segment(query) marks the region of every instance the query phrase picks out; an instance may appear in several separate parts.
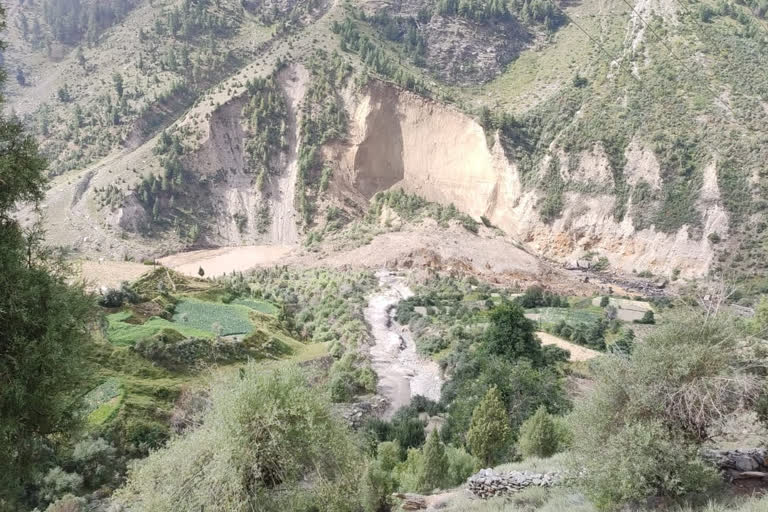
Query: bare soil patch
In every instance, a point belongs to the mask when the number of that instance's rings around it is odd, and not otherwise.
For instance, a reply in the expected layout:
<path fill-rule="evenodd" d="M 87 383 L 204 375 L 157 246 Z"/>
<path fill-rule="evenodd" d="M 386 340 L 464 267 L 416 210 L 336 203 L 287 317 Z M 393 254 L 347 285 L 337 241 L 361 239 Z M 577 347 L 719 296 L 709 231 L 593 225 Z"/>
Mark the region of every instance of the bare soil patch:
<path fill-rule="evenodd" d="M 545 332 L 540 331 L 536 333 L 543 345 L 555 345 L 570 352 L 570 361 L 587 361 L 592 359 L 601 355 L 602 353 L 567 341 Z"/>
<path fill-rule="evenodd" d="M 205 273 L 205 277 L 216 277 L 233 272 L 242 272 L 260 266 L 287 263 L 286 258 L 294 248 L 290 246 L 241 246 L 186 252 L 167 256 L 158 260 L 163 265 L 186 275 L 191 276 L 198 276 L 198 270 L 202 267 Z"/>
<path fill-rule="evenodd" d="M 79 277 L 85 281 L 88 289 L 96 290 L 102 287 L 112 288 L 117 287 L 124 281 L 132 282 L 152 268 L 140 263 L 120 261 L 102 261 L 84 260 L 79 263 Z"/>

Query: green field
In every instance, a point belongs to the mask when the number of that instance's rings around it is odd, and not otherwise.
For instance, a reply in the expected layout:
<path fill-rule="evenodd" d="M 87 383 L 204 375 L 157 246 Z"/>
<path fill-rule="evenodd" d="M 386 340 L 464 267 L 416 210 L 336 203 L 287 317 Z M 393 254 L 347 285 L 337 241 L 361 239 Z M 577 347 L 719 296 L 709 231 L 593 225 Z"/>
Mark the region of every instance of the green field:
<path fill-rule="evenodd" d="M 115 416 L 122 404 L 125 394 L 123 386 L 117 378 L 110 378 L 86 394 L 84 398 L 85 406 L 85 411 L 88 424 L 95 426 L 101 425 Z"/>
<path fill-rule="evenodd" d="M 601 318 L 602 315 L 588 310 L 569 308 L 542 307 L 533 309 L 526 311 L 529 313 L 535 313 L 540 315 L 539 322 L 544 323 L 556 323 L 562 320 L 572 324 L 577 323 L 590 323 Z"/>
<path fill-rule="evenodd" d="M 137 341 L 144 338 L 151 337 L 163 329 L 174 329 L 186 337 L 196 337 L 209 338 L 213 335 L 212 331 L 196 328 L 194 325 L 182 322 L 178 323 L 173 322 L 157 317 L 152 317 L 142 324 L 136 324 L 125 322 L 133 316 L 129 310 L 107 315 L 107 320 L 109 325 L 107 331 L 107 337 L 110 342 L 116 345 L 132 345 Z"/>
<path fill-rule="evenodd" d="M 230 304 L 242 305 L 252 309 L 259 312 L 270 315 L 277 315 L 279 311 L 279 308 L 270 302 L 261 300 L 245 298 L 240 298 L 235 300 Z"/>
<path fill-rule="evenodd" d="M 254 308 L 240 304 L 228 304 L 208 302 L 195 299 L 184 299 L 176 305 L 172 326 L 181 332 L 178 326 L 199 330 L 211 334 L 229 335 L 234 334 L 246 334 L 252 331 L 253 325 L 250 319 L 251 312 Z"/>

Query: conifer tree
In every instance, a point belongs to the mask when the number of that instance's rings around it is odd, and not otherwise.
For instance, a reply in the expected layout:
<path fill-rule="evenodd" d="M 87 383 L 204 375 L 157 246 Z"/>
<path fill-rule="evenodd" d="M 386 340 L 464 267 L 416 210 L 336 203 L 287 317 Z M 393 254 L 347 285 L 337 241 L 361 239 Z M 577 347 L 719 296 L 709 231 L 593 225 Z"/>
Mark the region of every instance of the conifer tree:
<path fill-rule="evenodd" d="M 479 458 L 484 464 L 489 465 L 501 460 L 508 446 L 511 436 L 509 421 L 499 390 L 494 385 L 488 391 L 482 401 L 473 411 L 471 425 L 467 434 L 467 444 L 472 454 Z"/>

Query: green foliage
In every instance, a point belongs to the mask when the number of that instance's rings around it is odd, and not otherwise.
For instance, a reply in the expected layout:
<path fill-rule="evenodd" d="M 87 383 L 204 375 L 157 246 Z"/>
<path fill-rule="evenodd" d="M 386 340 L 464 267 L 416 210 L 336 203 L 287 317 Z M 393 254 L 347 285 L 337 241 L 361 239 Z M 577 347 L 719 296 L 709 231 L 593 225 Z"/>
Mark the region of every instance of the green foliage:
<path fill-rule="evenodd" d="M 361 393 L 372 393 L 376 391 L 377 376 L 366 361 L 355 353 L 348 352 L 332 365 L 330 372 L 330 388 L 332 401 L 337 402 L 350 402 L 354 396 Z"/>
<path fill-rule="evenodd" d="M 79 493 L 83 483 L 83 477 L 76 473 L 68 473 L 60 467 L 54 467 L 47 472 L 43 478 L 40 488 L 41 499 L 48 503 L 53 502 L 66 494 Z"/>
<path fill-rule="evenodd" d="M 111 343 L 120 346 L 131 346 L 139 340 L 152 337 L 164 330 L 176 331 L 185 337 L 209 338 L 213 336 L 212 325 L 205 330 L 185 325 L 185 322 L 172 322 L 162 318 L 154 316 L 143 322 L 135 323 L 133 315 L 129 310 L 107 315 L 108 326 L 107 331 L 107 337 Z"/>
<path fill-rule="evenodd" d="M 409 221 L 415 221 L 425 217 L 434 218 L 442 227 L 447 227 L 450 221 L 457 220 L 464 228 L 473 233 L 478 233 L 478 223 L 470 216 L 461 212 L 452 204 L 446 206 L 436 203 L 429 202 L 417 195 L 411 195 L 399 188 L 381 192 L 379 192 L 374 196 L 366 216 L 367 221 L 373 223 L 378 221 L 384 208 L 392 209 L 403 219 Z"/>
<path fill-rule="evenodd" d="M 489 314 L 490 323 L 484 335 L 484 347 L 489 353 L 503 357 L 511 362 L 520 359 L 526 359 L 532 362 L 535 367 L 543 363 L 540 341 L 535 336 L 533 323 L 525 317 L 524 310 L 519 305 L 507 303 L 498 307 Z"/>
<path fill-rule="evenodd" d="M 207 332 L 211 334 L 223 336 L 235 334 L 249 334 L 253 328 L 253 324 L 250 319 L 251 310 L 248 306 L 236 304 L 224 304 L 211 302 L 190 298 L 185 298 L 177 303 L 174 312 L 173 323 L 186 329 L 194 329 Z"/>
<path fill-rule="evenodd" d="M 336 52 L 329 56 L 322 50 L 317 50 L 309 62 L 312 79 L 303 101 L 301 123 L 299 130 L 301 144 L 298 157 L 298 176 L 296 190 L 296 204 L 305 225 L 311 224 L 314 214 L 314 202 L 321 191 L 320 183 L 325 165 L 319 158 L 319 148 L 326 142 L 345 136 L 347 128 L 347 116 L 338 89 L 344 84 L 351 68 Z"/>
<path fill-rule="evenodd" d="M 644 422 L 633 424 L 627 424 L 607 438 L 592 459 L 587 461 L 584 469 L 587 476 L 583 482 L 585 491 L 600 509 L 613 509 L 621 504 L 640 501 L 651 496 L 660 496 L 679 499 L 693 493 L 709 493 L 719 485 L 720 479 L 713 468 L 698 458 L 696 448 L 683 438 L 668 430 L 658 422 Z"/>
<path fill-rule="evenodd" d="M 94 303 L 81 287 L 69 285 L 69 277 L 54 252 L 41 246 L 43 235 L 37 226 L 24 232 L 16 221 L 14 209 L 17 202 L 42 200 L 45 190 L 44 162 L 33 139 L 25 134 L 18 120 L 3 117 L 0 121 L 0 145 L 4 148 L 0 157 L 0 295 L 0 324 L 2 328 L 2 342 L 0 348 L 0 445 L 0 507 L 13 509 L 20 495 L 19 491 L 36 470 L 38 460 L 45 452 L 45 439 L 56 437 L 65 440 L 76 420 L 76 411 L 78 379 L 84 367 L 83 350 L 89 337 L 87 325 L 92 316 Z"/>
<path fill-rule="evenodd" d="M 66 44 L 75 44 L 84 39 L 91 43 L 95 43 L 102 32 L 117 23 L 137 5 L 136 0 L 107 0 L 94 3 L 77 0 L 45 0 L 43 4 L 43 13 L 45 21 L 50 27 L 54 37 L 60 42 Z"/>
<path fill-rule="evenodd" d="M 519 436 L 519 445 L 521 454 L 525 457 L 549 457 L 560 451 L 561 447 L 557 429 L 554 419 L 550 416 L 545 407 L 539 407 L 535 413 L 521 425 Z"/>
<path fill-rule="evenodd" d="M 560 162 L 558 157 L 552 157 L 549 164 L 547 173 L 543 177 L 542 184 L 539 188 L 544 191 L 545 195 L 537 204 L 539 213 L 543 222 L 550 223 L 560 217 L 564 205 L 563 200 L 563 193 L 565 185 L 560 172 Z"/>
<path fill-rule="evenodd" d="M 278 171 L 269 164 L 283 151 L 287 150 L 287 105 L 282 92 L 277 82 L 276 74 L 272 73 L 268 78 L 255 78 L 249 81 L 246 85 L 249 97 L 248 103 L 243 109 L 243 115 L 248 122 L 248 131 L 249 135 L 246 145 L 246 151 L 249 157 L 250 172 L 260 175 L 267 173 L 273 174 Z"/>
<path fill-rule="evenodd" d="M 609 508 L 650 496 L 659 495 L 676 499 L 692 492 L 703 492 L 717 480 L 714 471 L 704 465 L 695 455 L 699 446 L 708 438 L 712 426 L 743 405 L 753 404 L 758 392 L 756 376 L 745 373 L 745 358 L 751 358 L 749 340 L 741 337 L 732 321 L 723 317 L 708 317 L 698 312 L 683 312 L 646 336 L 643 343 L 635 346 L 631 357 L 608 355 L 595 361 L 592 369 L 596 382 L 593 392 L 577 404 L 570 422 L 573 433 L 572 451 L 575 465 L 584 472 L 582 481 L 588 494 L 599 506 Z"/>
<path fill-rule="evenodd" d="M 642 318 L 638 320 L 635 320 L 634 323 L 641 324 L 655 324 L 655 316 L 653 310 L 649 310 L 644 313 L 644 314 Z"/>
<path fill-rule="evenodd" d="M 433 430 L 428 437 L 426 442 L 422 450 L 424 459 L 423 468 L 423 472 L 420 476 L 420 486 L 422 490 L 427 491 L 444 487 L 446 483 L 446 478 L 445 471 L 448 466 L 448 458 L 446 454 L 446 448 L 440 440 L 437 430 Z"/>
<path fill-rule="evenodd" d="M 331 414 L 329 404 L 310 388 L 297 368 L 281 367 L 267 373 L 254 364 L 249 364 L 238 374 L 223 376 L 215 382 L 210 392 L 211 408 L 205 413 L 201 427 L 171 441 L 165 448 L 152 453 L 143 463 L 130 471 L 125 487 L 118 491 L 117 499 L 138 512 L 150 510 L 154 512 L 204 509 L 209 511 L 284 510 L 355 510 L 359 505 L 356 494 L 362 470 L 359 451 L 349 433 Z M 307 478 L 313 482 L 312 486 L 303 485 Z"/>
<path fill-rule="evenodd" d="M 467 444 L 472 454 L 479 458 L 486 465 L 491 465 L 505 457 L 512 435 L 507 414 L 498 389 L 494 386 L 489 389 L 485 396 L 472 413 L 472 420 L 467 435 Z"/>
<path fill-rule="evenodd" d="M 334 22 L 332 30 L 341 37 L 341 47 L 342 51 L 350 50 L 357 53 L 367 68 L 376 73 L 392 80 L 400 86 L 420 94 L 425 94 L 429 91 L 425 83 L 398 64 L 394 58 L 384 49 L 360 31 L 357 22 L 348 16 L 342 23 Z M 416 37 L 415 46 L 418 52 L 418 41 Z"/>
<path fill-rule="evenodd" d="M 531 286 L 525 290 L 524 294 L 515 298 L 514 302 L 520 304 L 523 308 L 527 309 L 543 307 L 566 308 L 569 306 L 567 299 L 551 292 L 545 291 L 540 286 Z"/>

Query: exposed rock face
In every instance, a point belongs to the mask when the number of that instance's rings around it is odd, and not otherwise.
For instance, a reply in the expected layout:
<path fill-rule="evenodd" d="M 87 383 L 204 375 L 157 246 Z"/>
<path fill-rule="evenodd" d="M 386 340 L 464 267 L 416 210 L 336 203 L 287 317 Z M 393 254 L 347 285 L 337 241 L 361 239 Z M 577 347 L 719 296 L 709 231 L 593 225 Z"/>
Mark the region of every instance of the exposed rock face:
<path fill-rule="evenodd" d="M 674 233 L 660 232 L 653 225 L 637 230 L 633 217 L 640 218 L 648 209 L 631 205 L 632 190 L 639 183 L 660 187 L 658 164 L 652 152 L 635 141 L 627 150 L 627 163 L 624 174 L 630 187 L 627 212 L 622 221 L 615 220 L 612 176 L 605 153 L 598 145 L 591 151 L 569 156 L 559 150 L 560 174 L 578 190 L 592 190 L 588 192 L 567 191 L 564 195 L 561 215 L 551 223 L 545 223 L 538 214 L 537 205 L 543 193 L 523 184 L 517 164 L 507 158 L 498 139 L 489 147 L 484 130 L 474 119 L 450 107 L 379 82 L 372 82 L 363 92 L 352 109 L 350 137 L 345 145 L 337 145 L 327 151 L 327 159 L 338 163 L 335 188 L 358 202 L 391 187 L 399 187 L 433 201 L 445 204 L 453 203 L 461 210 L 477 218 L 483 215 L 540 254 L 562 262 L 572 262 L 593 251 L 607 257 L 612 267 L 625 272 L 648 270 L 665 276 L 677 267 L 684 278 L 705 275 L 713 259 L 713 251 L 707 235 L 727 233 L 728 217 L 719 200 L 715 165 L 709 166 L 705 173 L 704 187 L 696 206 L 703 221 L 698 233 L 686 226 Z M 537 172 L 546 173 L 550 162 L 545 157 Z M 598 184 L 593 187 L 578 187 L 579 183 Z M 575 159 L 578 165 L 567 165 Z"/>
<path fill-rule="evenodd" d="M 517 471 L 498 473 L 491 469 L 483 469 L 469 478 L 467 482 L 467 489 L 473 494 L 484 499 L 512 494 L 533 486 L 540 487 L 548 487 L 558 483 L 560 476 L 556 473 L 536 473 L 525 471 Z"/>

